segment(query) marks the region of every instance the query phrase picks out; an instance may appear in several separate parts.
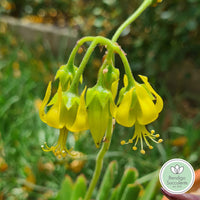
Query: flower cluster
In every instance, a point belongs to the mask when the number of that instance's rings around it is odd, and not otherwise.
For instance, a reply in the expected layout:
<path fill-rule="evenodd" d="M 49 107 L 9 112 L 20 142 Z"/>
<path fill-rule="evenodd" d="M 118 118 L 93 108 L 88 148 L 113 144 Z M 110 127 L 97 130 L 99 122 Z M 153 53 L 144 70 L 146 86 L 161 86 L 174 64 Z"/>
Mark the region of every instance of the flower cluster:
<path fill-rule="evenodd" d="M 113 55 L 108 53 L 99 71 L 97 83 L 94 87 L 90 88 L 85 87 L 83 91 L 79 95 L 78 88 L 80 82 L 82 85 L 82 74 L 85 61 L 78 68 L 73 65 L 71 61 L 61 67 L 57 72 L 55 79 L 59 79 L 59 84 L 57 92 L 50 101 L 51 91 L 51 81 L 48 85 L 45 96 L 39 111 L 39 114 L 42 121 L 50 126 L 60 130 L 58 142 L 56 146 L 48 147 L 46 144 L 41 147 L 45 151 L 51 151 L 59 158 L 64 157 L 67 155 L 76 156 L 72 153 L 72 149 L 68 150 L 66 147 L 66 143 L 68 132 L 81 132 L 89 129 L 93 138 L 96 147 L 99 147 L 107 130 L 109 121 L 114 118 L 118 124 L 127 127 L 135 126 L 135 130 L 132 138 L 127 141 L 122 140 L 121 145 L 134 143 L 133 150 L 137 149 L 136 145 L 140 140 L 141 146 L 140 153 L 145 154 L 143 146 L 144 142 L 151 150 L 153 147 L 149 142 L 149 140 L 158 143 L 162 142 L 162 138 L 157 140 L 160 134 L 155 134 L 155 130 L 148 131 L 146 125 L 156 120 L 163 107 L 163 103 L 162 99 L 149 84 L 147 77 L 143 76 L 139 76 L 143 83 L 138 83 L 127 69 L 124 78 L 124 86 L 119 92 L 117 104 L 115 104 L 118 89 L 119 75 L 119 70 L 113 66 Z M 124 53 L 118 45 L 114 46 L 122 57 L 126 61 Z M 45 107 L 50 107 L 46 113 L 45 111 Z M 84 56 L 88 59 L 87 55 Z"/>

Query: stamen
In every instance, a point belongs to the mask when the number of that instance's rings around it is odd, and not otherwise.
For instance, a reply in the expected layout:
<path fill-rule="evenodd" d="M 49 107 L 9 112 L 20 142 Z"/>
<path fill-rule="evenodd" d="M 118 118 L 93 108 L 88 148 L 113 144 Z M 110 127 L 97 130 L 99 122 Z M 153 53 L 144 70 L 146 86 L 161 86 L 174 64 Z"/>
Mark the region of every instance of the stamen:
<path fill-rule="evenodd" d="M 141 154 L 145 154 L 145 150 L 142 149 L 140 152 Z"/>
<path fill-rule="evenodd" d="M 55 156 L 59 159 L 64 158 L 68 155 L 72 156 L 70 157 L 75 157 L 76 155 L 77 154 L 70 152 L 74 149 L 72 148 L 68 150 L 66 147 L 66 143 L 68 132 L 69 131 L 65 128 L 61 128 L 63 129 L 60 129 L 60 133 L 57 144 L 54 146 L 49 147 L 45 141 L 43 146 L 42 144 L 41 146 L 42 150 L 46 152 L 50 152 L 50 151 L 54 153 Z"/>
<path fill-rule="evenodd" d="M 136 148 L 138 147 L 134 146 L 131 148 L 135 151 L 138 149 Z"/>
<path fill-rule="evenodd" d="M 128 143 L 133 143 L 133 140 L 131 139 L 129 139 Z"/>
<path fill-rule="evenodd" d="M 121 145 L 125 145 L 126 144 L 125 140 L 122 140 L 121 143 Z"/>
<path fill-rule="evenodd" d="M 141 146 L 141 151 L 139 151 L 143 154 L 145 154 L 145 151 L 143 149 L 143 145 L 142 132 L 140 132 L 140 136 Z"/>
<path fill-rule="evenodd" d="M 158 143 L 162 143 L 163 141 L 163 139 L 159 139 L 158 142 Z"/>
<path fill-rule="evenodd" d="M 137 148 L 136 146 L 139 140 L 140 140 L 141 150 L 139 151 L 143 154 L 145 154 L 145 150 L 143 148 L 143 139 L 146 145 L 147 145 L 149 149 L 153 149 L 153 146 L 149 144 L 148 138 L 154 142 L 156 143 L 160 143 L 164 141 L 161 139 L 160 139 L 157 141 L 154 139 L 160 137 L 160 135 L 159 134 L 155 134 L 155 130 L 148 131 L 146 127 L 144 126 L 146 125 L 140 125 L 139 123 L 135 123 L 135 131 L 132 138 L 127 141 L 129 142 L 125 142 L 125 140 L 123 140 L 121 141 L 121 145 L 123 145 L 133 143 L 134 139 L 135 141 L 135 143 L 133 147 L 132 148 L 134 151 L 138 149 Z"/>
<path fill-rule="evenodd" d="M 158 134 L 155 135 L 156 139 L 157 138 L 161 136 Z"/>

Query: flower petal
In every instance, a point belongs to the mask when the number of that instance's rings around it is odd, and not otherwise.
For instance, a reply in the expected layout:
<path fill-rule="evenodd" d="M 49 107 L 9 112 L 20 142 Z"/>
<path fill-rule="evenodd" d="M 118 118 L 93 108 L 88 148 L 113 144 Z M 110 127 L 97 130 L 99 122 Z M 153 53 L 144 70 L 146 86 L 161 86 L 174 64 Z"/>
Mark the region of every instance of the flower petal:
<path fill-rule="evenodd" d="M 136 113 L 132 112 L 131 107 L 133 99 L 133 92 L 134 88 L 132 88 L 132 89 L 125 93 L 119 106 L 116 110 L 115 118 L 117 122 L 118 123 L 124 126 L 129 127 L 133 126 L 136 120 Z"/>
<path fill-rule="evenodd" d="M 111 88 L 111 92 L 114 100 L 115 98 L 117 93 L 118 87 L 118 85 L 119 79 L 113 82 Z"/>
<path fill-rule="evenodd" d="M 148 78 L 145 76 L 139 75 L 139 76 L 142 80 L 146 86 L 150 91 L 154 96 L 155 94 L 156 99 L 156 103 L 155 104 L 157 112 L 160 113 L 163 108 L 163 101 L 161 97 L 157 94 L 150 84 L 149 85 Z"/>
<path fill-rule="evenodd" d="M 46 118 L 45 107 L 47 104 L 50 98 L 51 92 L 51 81 L 50 81 L 47 88 L 45 95 L 45 96 L 39 109 L 39 115 L 41 120 L 45 123 L 46 123 Z"/>
<path fill-rule="evenodd" d="M 86 86 L 82 93 L 80 98 L 80 102 L 77 113 L 75 121 L 73 125 L 68 129 L 73 132 L 78 132 L 83 131 L 89 129 L 88 119 L 88 115 L 87 112 L 84 98 L 86 90 Z"/>
<path fill-rule="evenodd" d="M 128 84 L 128 78 L 126 74 L 125 74 L 123 78 L 124 86 L 125 88 Z"/>
<path fill-rule="evenodd" d="M 136 90 L 136 94 L 139 106 L 137 107 L 136 108 L 137 121 L 141 124 L 143 125 L 148 124 L 154 121 L 158 117 L 158 113 L 154 104 L 144 87 L 143 88 L 140 84 L 136 83 L 135 86 Z"/>
<path fill-rule="evenodd" d="M 49 110 L 46 115 L 46 122 L 49 126 L 60 129 L 61 128 L 63 127 L 63 124 L 60 123 L 60 113 L 62 98 L 62 91 L 61 84 L 59 84 L 58 91 L 57 90 L 58 96 L 58 98 L 56 102 Z"/>

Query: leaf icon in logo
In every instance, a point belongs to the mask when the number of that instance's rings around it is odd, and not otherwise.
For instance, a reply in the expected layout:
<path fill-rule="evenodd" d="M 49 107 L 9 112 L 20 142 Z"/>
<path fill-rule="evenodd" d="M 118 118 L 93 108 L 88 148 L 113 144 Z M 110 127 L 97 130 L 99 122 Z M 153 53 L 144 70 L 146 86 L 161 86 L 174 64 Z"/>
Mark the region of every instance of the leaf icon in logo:
<path fill-rule="evenodd" d="M 172 173 L 177 174 L 181 174 L 183 172 L 184 168 L 182 165 L 181 168 L 178 164 L 174 166 L 173 166 L 170 168 L 172 172 Z"/>
<path fill-rule="evenodd" d="M 170 169 L 171 169 L 172 173 L 177 174 L 177 172 L 176 168 L 172 166 Z"/>
<path fill-rule="evenodd" d="M 179 174 L 181 174 L 183 172 L 184 168 L 185 167 L 180 167 L 179 170 Z"/>

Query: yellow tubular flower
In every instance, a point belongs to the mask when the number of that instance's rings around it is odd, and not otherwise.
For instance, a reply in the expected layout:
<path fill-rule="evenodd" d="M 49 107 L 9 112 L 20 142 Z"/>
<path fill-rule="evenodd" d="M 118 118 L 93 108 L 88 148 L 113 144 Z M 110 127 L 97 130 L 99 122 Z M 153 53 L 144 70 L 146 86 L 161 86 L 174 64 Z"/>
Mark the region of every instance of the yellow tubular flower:
<path fill-rule="evenodd" d="M 139 140 L 141 144 L 141 153 L 144 154 L 145 152 L 143 148 L 143 140 L 150 149 L 154 148 L 149 144 L 147 138 L 148 138 L 157 143 L 161 143 L 162 139 L 157 140 L 156 142 L 155 138 L 159 137 L 159 134 L 154 135 L 155 131 L 153 129 L 150 133 L 146 128 L 145 125 L 149 124 L 157 119 L 159 114 L 163 108 L 163 100 L 155 91 L 151 86 L 148 81 L 147 77 L 139 75 L 144 84 L 140 84 L 135 81 L 135 85 L 129 90 L 125 92 L 127 84 L 127 80 L 125 76 L 124 81 L 125 87 L 121 90 L 119 98 L 120 99 L 119 103 L 120 103 L 115 114 L 115 118 L 118 123 L 124 126 L 129 127 L 135 125 L 135 131 L 133 137 L 126 143 L 123 139 L 121 142 L 122 145 L 132 143 L 135 139 L 135 145 L 133 146 L 133 150 L 137 150 L 136 146 Z"/>
<path fill-rule="evenodd" d="M 60 83 L 57 92 L 52 99 L 49 104 L 47 104 L 50 98 L 51 92 L 51 82 L 50 82 L 47 88 L 47 90 L 43 101 L 40 107 L 39 112 L 40 117 L 42 121 L 50 126 L 55 128 L 60 129 L 60 133 L 58 141 L 58 143 L 56 146 L 48 147 L 46 143 L 45 142 L 45 146 L 41 146 L 44 151 L 52 151 L 58 158 L 65 157 L 68 153 L 72 156 L 75 156 L 65 147 L 66 143 L 68 130 L 72 131 L 73 132 L 78 132 L 86 130 L 89 128 L 88 121 L 87 113 L 85 103 L 84 97 L 86 89 L 87 88 L 85 88 L 80 97 L 74 94 L 75 93 L 66 92 L 62 92 L 62 88 Z M 51 108 L 45 114 L 45 107 L 47 106 L 51 106 Z"/>
<path fill-rule="evenodd" d="M 143 125 L 149 124 L 150 123 L 156 120 L 163 107 L 163 103 L 162 99 L 153 89 L 148 82 L 148 78 L 144 76 L 140 76 L 140 77 L 144 83 L 145 84 L 140 84 L 135 81 L 135 86 L 134 86 L 128 91 L 124 92 L 124 87 L 122 90 L 124 93 L 120 95 L 120 103 L 116 111 L 115 118 L 118 123 L 124 126 L 129 127 L 133 126 L 136 121 Z"/>

